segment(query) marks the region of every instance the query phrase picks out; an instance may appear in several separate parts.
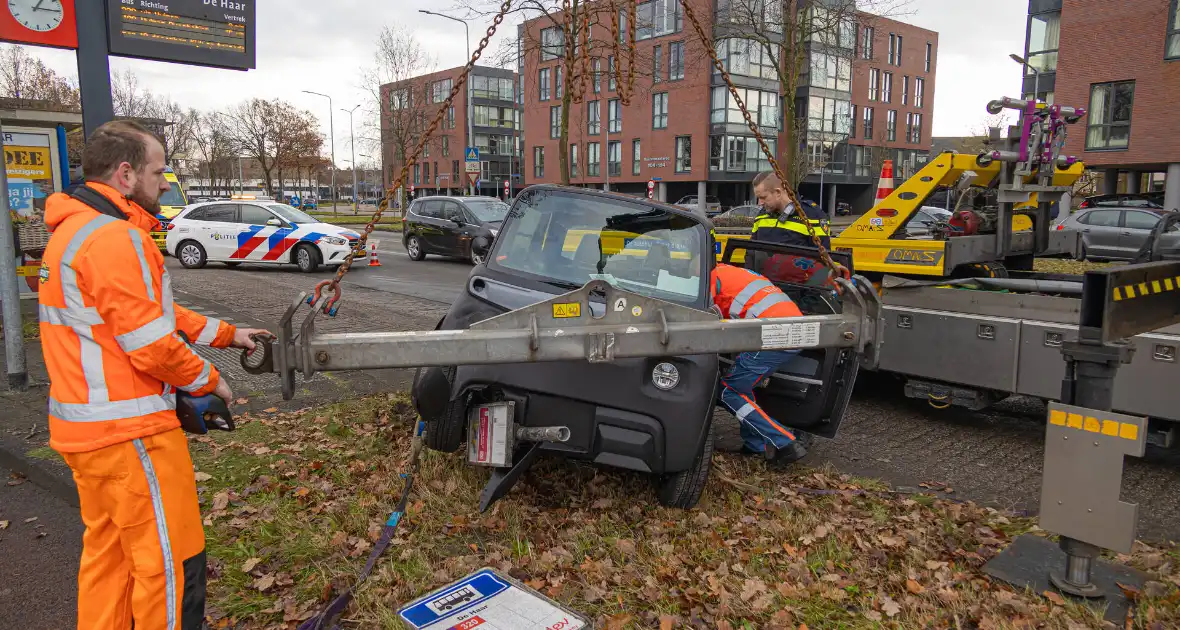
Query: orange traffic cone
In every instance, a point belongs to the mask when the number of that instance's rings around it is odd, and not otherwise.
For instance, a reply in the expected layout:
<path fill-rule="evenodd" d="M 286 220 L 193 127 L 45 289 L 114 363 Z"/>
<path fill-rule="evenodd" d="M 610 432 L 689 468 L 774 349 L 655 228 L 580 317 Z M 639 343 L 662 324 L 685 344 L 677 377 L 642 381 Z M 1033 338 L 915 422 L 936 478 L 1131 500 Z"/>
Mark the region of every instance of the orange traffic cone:
<path fill-rule="evenodd" d="M 894 191 L 894 173 L 892 160 L 887 159 L 883 161 L 882 169 L 876 193 L 876 203 L 880 203 L 891 195 Z"/>
<path fill-rule="evenodd" d="M 378 267 L 382 266 L 378 259 L 377 248 L 377 243 L 372 241 L 369 245 L 370 254 L 368 267 Z"/>

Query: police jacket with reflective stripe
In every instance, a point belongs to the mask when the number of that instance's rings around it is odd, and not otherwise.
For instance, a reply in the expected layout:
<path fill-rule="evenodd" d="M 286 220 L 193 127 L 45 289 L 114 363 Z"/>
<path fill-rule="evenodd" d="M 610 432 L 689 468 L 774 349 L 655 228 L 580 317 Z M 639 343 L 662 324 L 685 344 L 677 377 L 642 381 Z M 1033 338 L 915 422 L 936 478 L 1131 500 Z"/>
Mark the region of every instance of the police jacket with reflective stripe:
<path fill-rule="evenodd" d="M 806 226 L 796 215 L 792 214 L 783 219 L 783 214 L 777 215 L 764 214 L 756 217 L 752 232 L 752 239 L 769 242 L 808 247 L 814 247 Z M 826 249 L 831 247 L 830 238 L 820 220 L 812 219 L 809 222 Z"/>
<path fill-rule="evenodd" d="M 52 233 L 43 258 L 39 289 L 41 341 L 50 380 L 49 407 L 50 446 L 61 452 L 85 452 L 179 427 L 175 411 L 176 389 L 202 395 L 212 392 L 220 377 L 218 369 L 195 353 L 176 333 L 180 330 L 197 343 L 222 347 L 231 344 L 236 328 L 176 305 L 163 259 L 148 233 L 157 223 L 154 217 L 113 189 L 100 183 L 86 185 L 107 198 L 129 218 L 125 221 L 101 214 L 77 199 L 58 193 L 47 199 L 46 222 Z"/>
<path fill-rule="evenodd" d="M 803 314 L 789 297 L 764 277 L 750 270 L 725 264 L 717 264 L 711 274 L 710 281 L 711 299 L 721 311 L 723 317 L 728 319 L 751 318 L 770 318 L 799 316 Z"/>

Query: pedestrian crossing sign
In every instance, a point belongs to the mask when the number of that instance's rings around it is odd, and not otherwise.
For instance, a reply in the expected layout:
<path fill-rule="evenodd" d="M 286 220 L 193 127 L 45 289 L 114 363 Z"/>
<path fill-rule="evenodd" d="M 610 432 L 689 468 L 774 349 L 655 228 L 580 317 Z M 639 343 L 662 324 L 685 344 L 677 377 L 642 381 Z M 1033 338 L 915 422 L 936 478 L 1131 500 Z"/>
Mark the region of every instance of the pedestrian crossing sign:
<path fill-rule="evenodd" d="M 477 147 L 467 147 L 465 153 L 465 161 L 470 162 L 480 162 L 479 151 Z"/>

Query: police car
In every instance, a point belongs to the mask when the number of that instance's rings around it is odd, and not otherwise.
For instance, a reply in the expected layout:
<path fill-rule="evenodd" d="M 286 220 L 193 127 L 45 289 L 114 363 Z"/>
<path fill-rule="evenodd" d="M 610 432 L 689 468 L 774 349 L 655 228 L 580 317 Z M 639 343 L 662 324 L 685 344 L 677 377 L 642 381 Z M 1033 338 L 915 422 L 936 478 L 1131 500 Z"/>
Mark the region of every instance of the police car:
<path fill-rule="evenodd" d="M 357 245 L 360 236 L 357 232 L 325 223 L 288 205 L 269 200 L 243 198 L 191 205 L 169 222 L 165 249 L 188 269 L 202 268 L 207 262 L 222 262 L 231 267 L 244 263 L 296 264 L 302 272 L 312 273 L 322 265 L 337 266 L 343 262 L 351 249 Z M 356 258 L 365 256 L 362 250 Z"/>

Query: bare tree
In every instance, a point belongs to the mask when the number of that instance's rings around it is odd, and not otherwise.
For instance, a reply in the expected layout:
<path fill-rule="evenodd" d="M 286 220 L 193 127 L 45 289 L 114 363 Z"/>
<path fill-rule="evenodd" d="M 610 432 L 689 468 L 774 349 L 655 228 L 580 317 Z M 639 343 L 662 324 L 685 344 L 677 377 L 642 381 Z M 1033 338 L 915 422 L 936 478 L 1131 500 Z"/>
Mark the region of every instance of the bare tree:
<path fill-rule="evenodd" d="M 200 158 L 205 173 L 209 179 L 209 194 L 217 195 L 219 179 L 224 185 L 227 190 L 229 181 L 236 175 L 237 169 L 236 159 L 238 152 L 232 137 L 225 131 L 226 123 L 213 113 L 202 114 L 190 109 L 188 114 L 194 121 L 194 131 L 192 137 L 192 144 L 196 155 Z"/>
<path fill-rule="evenodd" d="M 363 136 L 380 139 L 382 144 L 391 148 L 389 154 L 383 156 L 398 170 L 406 162 L 425 128 L 426 123 L 421 108 L 413 106 L 417 101 L 425 98 L 426 83 L 414 79 L 434 70 L 435 62 L 420 44 L 411 30 L 404 26 L 385 26 L 378 37 L 372 65 L 361 71 L 361 85 L 369 97 L 364 106 Z M 443 126 L 453 128 L 455 124 L 454 117 L 450 117 Z"/>
<path fill-rule="evenodd" d="M 149 89 L 140 87 L 138 78 L 129 68 L 112 72 L 111 81 L 111 92 L 115 115 L 131 118 L 152 118 L 156 108 L 155 97 Z"/>
<path fill-rule="evenodd" d="M 192 150 L 197 123 L 195 110 L 186 110 L 178 103 L 165 96 L 151 99 L 151 106 L 147 113 L 149 117 L 164 120 L 162 128 L 165 152 L 165 163 L 172 165 L 175 159 L 180 156 L 186 156 Z"/>
<path fill-rule="evenodd" d="M 239 152 L 255 160 L 263 174 L 266 189 L 269 193 L 272 189 L 272 173 L 275 167 L 275 144 L 279 135 L 278 126 L 280 101 L 267 101 L 256 98 L 240 104 L 230 109 L 227 115 L 220 117 L 226 124 L 226 130 Z"/>
<path fill-rule="evenodd" d="M 0 97 L 14 99 L 17 107 L 28 107 L 38 105 L 59 111 L 80 112 L 80 94 L 75 82 L 59 75 L 47 66 L 39 59 L 27 53 L 23 47 L 9 44 L 0 44 Z"/>

